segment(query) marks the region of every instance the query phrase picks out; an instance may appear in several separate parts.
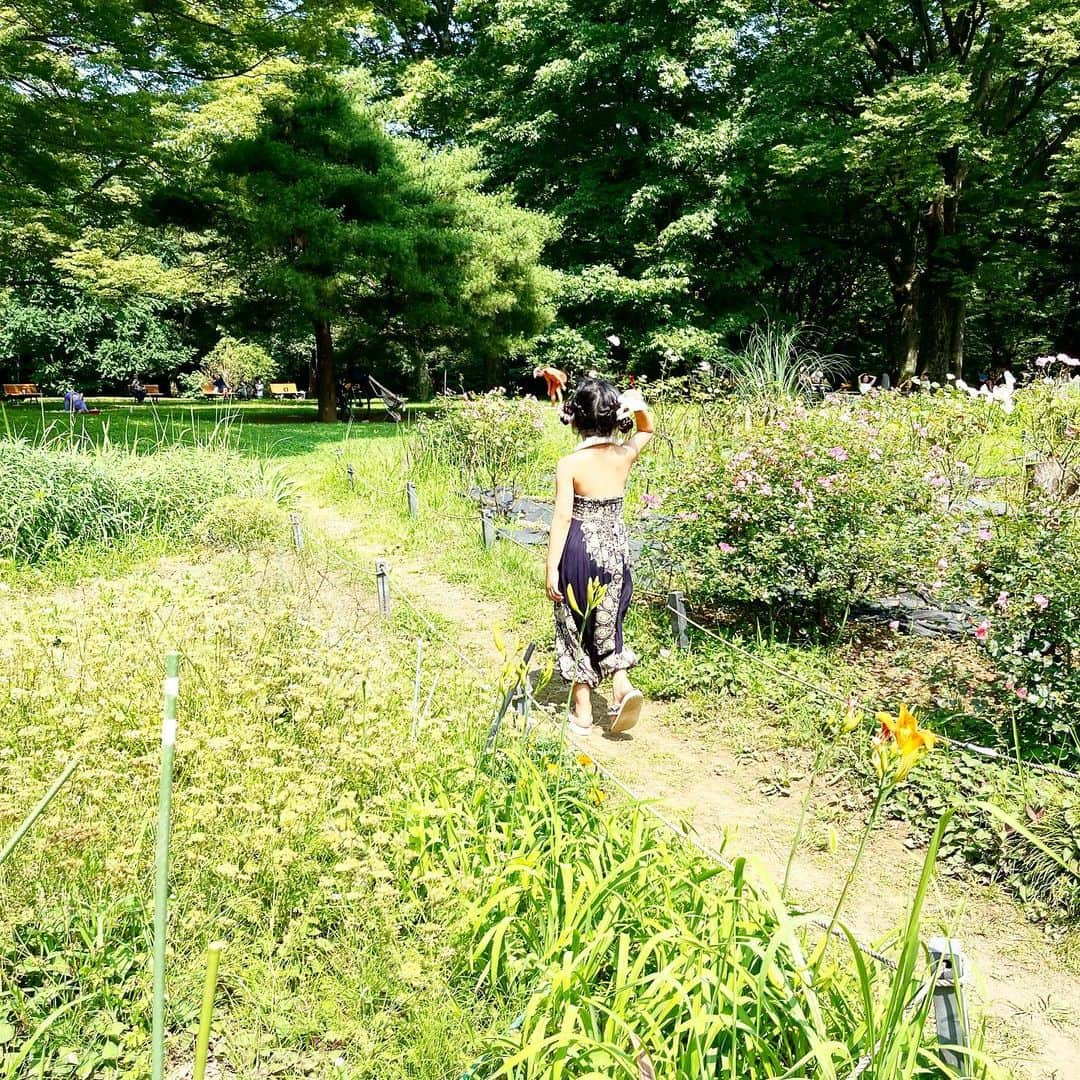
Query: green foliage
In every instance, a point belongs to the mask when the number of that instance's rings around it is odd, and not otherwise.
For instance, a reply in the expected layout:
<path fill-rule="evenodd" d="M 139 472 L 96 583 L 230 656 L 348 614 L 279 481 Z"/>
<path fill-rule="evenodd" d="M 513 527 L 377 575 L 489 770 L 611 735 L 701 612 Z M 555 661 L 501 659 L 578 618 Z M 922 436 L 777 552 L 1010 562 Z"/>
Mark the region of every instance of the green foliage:
<path fill-rule="evenodd" d="M 6 592 L 0 638 L 0 708 L 7 720 L 0 735 L 0 815 L 5 835 L 55 775 L 57 762 L 77 753 L 83 760 L 70 783 L 5 864 L 0 887 L 0 958 L 6 978 L 0 1004 L 0 1069 L 24 1054 L 23 1072 L 53 1080 L 80 1073 L 112 1080 L 149 1077 L 150 1000 L 148 895 L 133 896 L 133 883 L 152 879 L 153 765 L 160 736 L 161 660 L 168 643 L 182 643 L 181 714 L 173 808 L 169 970 L 169 1054 L 190 1055 L 208 942 L 227 939 L 215 1024 L 215 1056 L 225 1072 L 331 1076 L 342 1067 L 358 1080 L 438 1080 L 468 1064 L 493 1011 L 484 1000 L 460 1005 L 446 983 L 453 965 L 446 932 L 415 917 L 393 878 L 398 808 L 410 798 L 414 770 L 455 769 L 464 756 L 456 742 L 401 743 L 410 676 L 397 678 L 396 641 L 388 635 L 351 637 L 348 648 L 332 648 L 322 629 L 353 627 L 288 567 L 220 555 L 205 563 L 153 564 L 119 580 L 86 582 L 45 604 L 41 593 Z M 454 705 L 455 717 L 464 726 L 472 714 Z"/>
<path fill-rule="evenodd" d="M 151 455 L 140 455 L 116 448 L 89 450 L 0 439 L 0 557 L 17 560 L 43 560 L 54 556 L 70 545 L 106 542 L 141 533 L 184 534 L 202 515 L 210 498 L 240 489 L 250 468 L 242 459 L 221 450 L 201 447 L 176 447 Z"/>
<path fill-rule="evenodd" d="M 253 384 L 258 377 L 267 380 L 273 379 L 279 372 L 279 365 L 269 353 L 260 345 L 239 340 L 225 335 L 203 359 L 202 370 L 197 374 L 206 376 L 206 381 L 211 381 L 218 376 L 222 376 L 229 387 Z"/>
<path fill-rule="evenodd" d="M 417 434 L 417 453 L 419 461 L 434 462 L 460 471 L 463 476 L 492 492 L 515 487 L 538 460 L 540 449 L 540 433 L 544 431 L 543 414 L 534 401 L 509 399 L 497 390 L 462 401 L 449 404 L 435 417 L 422 419 Z"/>
<path fill-rule="evenodd" d="M 0 367 L 11 373 L 8 377 L 32 380 L 52 390 L 72 386 L 92 393 L 105 383 L 128 382 L 132 376 L 163 377 L 191 362 L 192 350 L 160 302 L 139 296 L 110 301 L 83 290 L 38 288 L 25 295 L 12 291 L 0 292 Z"/>
<path fill-rule="evenodd" d="M 704 448 L 691 469 L 681 463 L 674 468 L 660 507 L 670 523 L 663 529 L 664 557 L 678 566 L 694 602 L 708 607 L 767 606 L 775 613 L 814 611 L 820 623 L 837 619 L 854 601 L 921 577 L 929 539 L 940 523 L 928 462 L 919 458 L 890 419 L 864 407 L 830 406 L 811 412 L 798 405 L 776 414 L 774 421 L 739 438 L 737 452 L 722 444 Z"/>
<path fill-rule="evenodd" d="M 605 809 L 607 795 L 587 756 L 568 759 L 541 739 L 536 745 L 509 748 L 488 766 L 489 777 L 464 806 L 457 802 L 454 777 L 424 775 L 402 824 L 408 840 L 397 870 L 406 887 L 436 918 L 446 911 L 454 891 L 465 883 L 468 904 L 459 923 L 469 973 L 487 993 L 524 1002 L 520 1019 L 472 1068 L 477 1077 L 546 1077 L 562 1067 L 597 1077 L 638 1077 L 643 1051 L 659 1075 L 702 1076 L 721 1070 L 740 1077 L 753 1060 L 776 1076 L 794 1067 L 842 1071 L 860 1057 L 863 1024 L 882 1033 L 880 1075 L 911 1076 L 931 1060 L 920 1048 L 921 1013 L 890 1012 L 889 997 L 906 1002 L 915 988 L 914 970 L 906 970 L 892 982 L 880 973 L 861 972 L 861 986 L 844 970 L 846 959 L 812 960 L 796 924 L 770 892 L 748 884 L 741 861 L 728 871 L 679 849 L 640 808 Z"/>
<path fill-rule="evenodd" d="M 194 528 L 194 536 L 202 543 L 213 548 L 246 552 L 265 547 L 281 547 L 287 538 L 287 516 L 278 504 L 267 499 L 248 496 L 227 495 L 217 498 L 211 503 L 207 512 Z"/>
<path fill-rule="evenodd" d="M 1027 512 L 996 524 L 990 539 L 976 545 L 974 573 L 987 614 L 987 651 L 1002 675 L 998 694 L 1012 715 L 1017 737 L 1023 749 L 1074 766 L 1080 763 L 1080 742 L 1075 721 L 1080 698 L 1080 525 L 1075 508 L 1049 506 L 1042 500 Z M 1013 731 L 1001 732 L 1006 744 L 1014 741 Z"/>
<path fill-rule="evenodd" d="M 785 402 L 789 404 L 807 393 L 814 375 L 820 375 L 822 386 L 831 386 L 844 366 L 841 358 L 821 354 L 809 346 L 804 330 L 768 324 L 752 331 L 744 349 L 728 361 L 736 396 L 759 412 L 768 412 L 772 406 Z"/>

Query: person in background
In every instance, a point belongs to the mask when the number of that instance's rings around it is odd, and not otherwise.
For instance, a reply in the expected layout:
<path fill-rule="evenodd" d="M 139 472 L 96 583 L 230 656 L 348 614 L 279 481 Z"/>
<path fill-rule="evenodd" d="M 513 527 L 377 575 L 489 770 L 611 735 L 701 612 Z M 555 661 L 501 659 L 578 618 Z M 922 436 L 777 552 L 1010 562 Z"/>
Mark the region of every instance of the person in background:
<path fill-rule="evenodd" d="M 225 396 L 228 392 L 228 387 L 223 375 L 219 374 L 213 381 L 213 385 L 216 392 L 222 396 Z"/>
<path fill-rule="evenodd" d="M 262 399 L 264 392 L 264 381 L 260 378 L 256 378 L 254 385 L 254 395 L 256 399 Z"/>
<path fill-rule="evenodd" d="M 591 692 L 608 676 L 612 677 L 612 734 L 624 733 L 638 723 L 644 699 L 628 678 L 627 670 L 637 663 L 637 656 L 623 641 L 623 623 L 633 592 L 627 531 L 623 519 L 623 498 L 630 471 L 654 433 L 653 421 L 641 393 L 628 389 L 621 397 L 609 382 L 585 378 L 559 413 L 561 421 L 571 425 L 581 440 L 575 450 L 561 459 L 556 470 L 556 496 L 546 566 L 546 593 L 554 605 L 557 669 L 572 688 L 572 702 L 567 722 L 570 732 L 585 737 L 593 731 Z M 636 430 L 626 441 L 616 440 L 616 433 L 627 435 Z M 596 586 L 604 586 L 598 599 Z"/>
<path fill-rule="evenodd" d="M 136 404 L 141 404 L 145 401 L 146 395 L 145 387 L 137 375 L 130 380 L 129 389 Z"/>
<path fill-rule="evenodd" d="M 65 394 L 63 400 L 65 412 L 78 413 L 89 413 L 89 409 L 82 394 L 74 389 L 69 389 Z"/>
<path fill-rule="evenodd" d="M 858 389 L 859 393 L 864 395 L 869 393 L 874 389 L 876 382 L 876 378 L 868 373 L 864 373 L 859 376 L 858 381 Z"/>
<path fill-rule="evenodd" d="M 534 369 L 533 374 L 535 378 L 544 378 L 549 399 L 553 404 L 562 403 L 564 391 L 568 381 L 567 373 L 550 366 L 539 366 Z"/>

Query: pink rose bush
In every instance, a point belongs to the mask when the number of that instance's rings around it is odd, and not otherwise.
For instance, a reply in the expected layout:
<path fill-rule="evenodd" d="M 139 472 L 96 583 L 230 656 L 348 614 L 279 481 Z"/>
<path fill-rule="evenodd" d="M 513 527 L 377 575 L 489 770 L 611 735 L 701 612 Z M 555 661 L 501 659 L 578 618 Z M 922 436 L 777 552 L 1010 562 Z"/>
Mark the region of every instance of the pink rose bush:
<path fill-rule="evenodd" d="M 977 579 L 985 609 L 992 612 L 983 622 L 985 633 L 974 632 L 999 671 L 998 696 L 1010 715 L 1015 716 L 1019 738 L 1029 754 L 1080 765 L 1080 736 L 1075 722 L 1080 705 L 1080 509 L 1074 505 L 1041 503 L 1027 506 L 996 528 L 994 540 L 977 544 L 973 565 L 966 568 L 965 581 L 969 589 L 972 575 Z M 1003 742 L 1012 742 L 1011 729 L 1002 733 Z"/>
<path fill-rule="evenodd" d="M 932 551 L 940 551 L 945 519 L 942 501 L 930 483 L 929 452 L 913 452 L 910 433 L 890 423 L 873 404 L 791 411 L 765 427 L 732 437 L 733 445 L 718 445 L 691 461 L 676 464 L 677 480 L 669 483 L 664 508 L 669 517 L 663 540 L 666 555 L 685 571 L 694 603 L 714 608 L 763 607 L 799 618 L 809 612 L 820 626 L 838 621 L 852 602 L 885 592 L 932 573 Z"/>

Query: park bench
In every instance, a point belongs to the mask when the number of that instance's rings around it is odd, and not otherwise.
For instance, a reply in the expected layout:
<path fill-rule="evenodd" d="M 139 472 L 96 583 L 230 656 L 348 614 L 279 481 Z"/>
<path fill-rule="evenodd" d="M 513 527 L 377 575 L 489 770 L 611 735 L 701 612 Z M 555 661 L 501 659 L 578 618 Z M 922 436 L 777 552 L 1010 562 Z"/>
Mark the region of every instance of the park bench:
<path fill-rule="evenodd" d="M 148 384 L 143 387 L 144 393 L 146 398 L 155 400 L 163 396 L 159 386 L 155 384 Z"/>
<path fill-rule="evenodd" d="M 233 396 L 231 390 L 223 393 L 216 389 L 213 383 L 204 383 L 201 388 L 201 394 L 206 399 L 216 399 L 229 397 Z"/>
<path fill-rule="evenodd" d="M 5 399 L 13 402 L 28 402 L 40 398 L 40 392 L 35 384 L 3 384 L 4 396 Z"/>
<path fill-rule="evenodd" d="M 306 395 L 304 391 L 299 391 L 295 383 L 288 382 L 286 383 L 269 383 L 269 390 L 270 396 L 277 400 L 282 400 L 289 398 L 296 400 L 304 399 Z"/>

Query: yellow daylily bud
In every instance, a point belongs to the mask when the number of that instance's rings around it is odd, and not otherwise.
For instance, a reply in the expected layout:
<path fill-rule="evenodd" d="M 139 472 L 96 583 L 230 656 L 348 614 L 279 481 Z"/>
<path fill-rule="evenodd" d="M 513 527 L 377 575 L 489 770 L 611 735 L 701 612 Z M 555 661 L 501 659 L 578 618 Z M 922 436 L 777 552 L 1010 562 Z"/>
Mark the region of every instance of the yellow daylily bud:
<path fill-rule="evenodd" d="M 573 612 L 580 616 L 583 614 L 580 607 L 577 602 L 572 584 L 568 582 L 566 588 L 566 601 Z"/>

